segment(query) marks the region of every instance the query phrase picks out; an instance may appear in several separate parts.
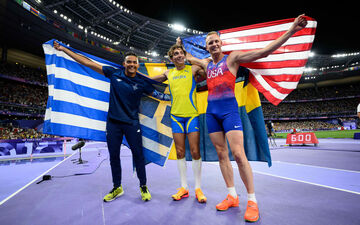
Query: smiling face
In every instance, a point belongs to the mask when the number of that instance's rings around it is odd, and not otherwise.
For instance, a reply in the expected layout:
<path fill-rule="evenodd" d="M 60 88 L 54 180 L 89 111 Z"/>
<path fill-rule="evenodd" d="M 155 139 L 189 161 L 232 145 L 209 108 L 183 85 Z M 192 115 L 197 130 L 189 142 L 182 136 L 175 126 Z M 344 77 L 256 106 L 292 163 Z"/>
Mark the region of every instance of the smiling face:
<path fill-rule="evenodd" d="M 138 58 L 136 56 L 132 55 L 128 55 L 127 57 L 126 55 L 124 62 L 123 61 L 123 65 L 125 68 L 125 73 L 127 76 L 131 76 L 131 77 L 135 76 L 137 71 L 139 67 Z"/>
<path fill-rule="evenodd" d="M 178 49 L 174 49 L 173 54 L 171 58 L 171 61 L 176 65 L 181 65 L 185 64 L 185 55 L 184 51 L 180 48 L 176 48 Z"/>
<path fill-rule="evenodd" d="M 216 54 L 220 54 L 221 52 L 222 42 L 219 36 L 216 32 L 210 32 L 206 38 L 206 48 L 207 50 L 211 55 Z"/>
<path fill-rule="evenodd" d="M 176 66 L 180 66 L 185 65 L 186 52 L 183 46 L 174 44 L 176 45 L 173 45 L 168 52 L 168 55 L 170 59 Z"/>

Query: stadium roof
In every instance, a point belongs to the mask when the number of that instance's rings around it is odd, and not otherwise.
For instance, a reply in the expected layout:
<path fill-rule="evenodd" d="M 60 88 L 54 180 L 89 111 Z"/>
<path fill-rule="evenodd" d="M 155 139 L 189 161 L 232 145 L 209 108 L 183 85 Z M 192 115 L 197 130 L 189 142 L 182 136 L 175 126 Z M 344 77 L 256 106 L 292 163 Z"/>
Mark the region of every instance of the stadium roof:
<path fill-rule="evenodd" d="M 94 1 L 88 0 L 25 0 L 48 17 L 60 22 L 69 29 L 89 38 L 112 48 L 123 51 L 131 49 L 143 56 L 149 55 L 155 58 L 162 58 L 178 36 L 184 37 L 199 34 L 201 31 L 162 21 L 148 17 L 130 10 L 115 0 L 98 0 Z M 330 55 L 317 54 L 308 61 L 306 75 L 317 75 L 327 74 L 322 70 L 341 70 L 341 67 L 352 67 L 356 66 L 358 71 L 360 56 L 359 52 L 354 52 L 349 54 L 342 54 L 334 56 Z M 22 27 L 27 29 L 19 30 L 24 33 L 18 33 L 16 17 L 8 17 L 6 23 L 10 23 L 11 19 L 15 29 L 10 33 L 8 29 L 6 41 L 9 43 L 11 39 L 16 45 L 20 45 L 26 37 L 29 42 L 28 46 L 36 46 L 39 50 L 42 43 L 48 40 L 49 34 L 45 36 L 45 30 L 34 25 L 24 17 L 20 22 Z M 83 41 L 76 40 L 70 36 L 69 41 L 73 40 L 74 47 L 85 46 Z M 50 38 L 60 37 L 55 29 L 50 34 Z M 86 51 L 94 51 L 99 54 L 98 46 L 93 48 L 87 48 Z M 115 56 L 110 54 L 103 57 L 113 60 Z M 64 29 L 61 33 L 66 33 L 68 29 Z M 43 42 L 35 42 L 35 38 Z M 154 17 L 158 14 L 154 10 Z M 128 5 L 128 1 L 124 4 Z"/>
<path fill-rule="evenodd" d="M 28 2 L 34 5 L 41 10 L 56 17 L 61 17 L 64 22 L 68 22 L 68 25 L 72 24 L 82 31 L 86 36 L 94 38 L 111 45 L 114 47 L 126 46 L 127 48 L 139 50 L 152 56 L 165 56 L 170 46 L 174 44 L 177 37 L 181 35 L 183 37 L 201 33 L 201 31 L 187 28 L 173 24 L 171 24 L 144 16 L 125 8 L 117 2 L 112 0 L 99 0 L 95 1 L 85 0 L 29 0 Z"/>

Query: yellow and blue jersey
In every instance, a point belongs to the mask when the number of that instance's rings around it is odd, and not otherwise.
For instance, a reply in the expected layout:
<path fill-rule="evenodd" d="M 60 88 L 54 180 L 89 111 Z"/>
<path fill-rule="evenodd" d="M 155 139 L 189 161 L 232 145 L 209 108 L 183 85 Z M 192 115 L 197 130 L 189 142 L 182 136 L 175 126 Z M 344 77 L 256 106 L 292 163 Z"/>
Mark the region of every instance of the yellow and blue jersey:
<path fill-rule="evenodd" d="M 171 96 L 171 114 L 176 116 L 183 117 L 190 117 L 197 116 L 198 114 L 196 99 L 196 83 L 192 73 L 192 69 L 190 65 L 185 65 L 185 68 L 181 70 L 177 70 L 176 68 L 170 69 L 168 75 L 169 88 Z"/>

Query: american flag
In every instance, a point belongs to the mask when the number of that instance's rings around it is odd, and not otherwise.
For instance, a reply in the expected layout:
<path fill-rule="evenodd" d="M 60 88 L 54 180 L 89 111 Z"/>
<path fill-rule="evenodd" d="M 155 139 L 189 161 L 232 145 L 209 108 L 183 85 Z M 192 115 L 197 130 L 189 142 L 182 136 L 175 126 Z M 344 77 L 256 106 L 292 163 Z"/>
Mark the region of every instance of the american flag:
<path fill-rule="evenodd" d="M 240 64 L 249 69 L 251 73 L 249 80 L 272 104 L 277 105 L 293 90 L 296 88 L 299 81 L 305 68 L 314 39 L 317 23 L 313 18 L 306 17 L 308 23 L 306 27 L 296 33 L 285 43 L 278 49 L 267 57 L 255 61 L 251 63 Z M 233 50 L 249 51 L 264 48 L 270 43 L 278 38 L 288 30 L 294 22 L 295 18 L 287 19 L 234 28 L 219 31 L 223 45 L 222 49 L 224 54 L 228 54 Z M 196 51 L 194 46 L 199 46 L 205 44 L 199 42 L 190 44 L 191 38 L 186 38 L 183 41 L 186 49 L 190 52 Z M 192 45 L 189 51 L 187 46 Z"/>

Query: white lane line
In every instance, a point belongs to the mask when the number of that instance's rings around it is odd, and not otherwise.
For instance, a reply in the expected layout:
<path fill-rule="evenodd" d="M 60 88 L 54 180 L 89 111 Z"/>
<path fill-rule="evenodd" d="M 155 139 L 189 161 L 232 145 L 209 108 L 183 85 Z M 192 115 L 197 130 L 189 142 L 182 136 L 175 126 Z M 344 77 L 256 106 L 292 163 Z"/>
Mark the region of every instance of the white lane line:
<path fill-rule="evenodd" d="M 280 176 L 268 173 L 258 171 L 254 170 L 253 171 L 254 173 L 258 173 L 259 174 L 271 176 L 275 177 L 289 180 L 303 183 L 313 185 L 322 187 L 332 189 L 346 192 L 360 195 L 360 192 L 350 191 L 350 190 L 338 188 L 325 185 L 317 184 L 318 183 L 309 182 L 301 180 L 290 178 L 282 176 Z M 233 168 L 238 168 L 235 166 L 233 166 Z"/>
<path fill-rule="evenodd" d="M 21 188 L 19 189 L 15 192 L 0 202 L 0 206 L 10 199 L 30 185 L 39 179 L 44 175 L 48 173 L 50 171 L 58 166 L 62 163 L 64 162 L 73 156 L 76 152 L 75 152 L 68 157 L 46 171 L 37 177 Z"/>
<path fill-rule="evenodd" d="M 294 163 L 279 161 L 271 161 L 273 162 L 286 164 L 295 165 L 310 167 L 319 168 L 331 170 L 340 171 L 355 173 L 360 173 L 360 171 L 349 170 L 343 169 L 332 168 L 320 166 L 311 165 L 307 164 L 298 163 Z"/>
<path fill-rule="evenodd" d="M 360 195 L 360 192 L 348 190 L 346 189 L 338 188 L 326 185 L 318 184 L 319 183 L 310 182 L 292 178 L 287 177 L 283 176 L 276 175 L 269 173 L 258 171 L 253 169 L 253 172 L 256 173 L 260 174 L 274 177 L 284 179 L 298 182 L 308 184 L 317 186 L 331 189 L 335 190 L 342 191 L 354 194 L 356 194 Z M 342 171 L 360 173 L 357 171 L 352 171 L 336 169 L 324 167 L 312 166 L 315 167 L 327 169 L 338 170 Z M 310 165 L 301 164 L 287 163 L 293 165 L 305 166 L 309 166 Z M 206 164 L 214 165 L 218 165 L 218 162 L 209 162 Z M 236 163 L 232 162 L 232 166 L 234 169 L 238 169 Z"/>

